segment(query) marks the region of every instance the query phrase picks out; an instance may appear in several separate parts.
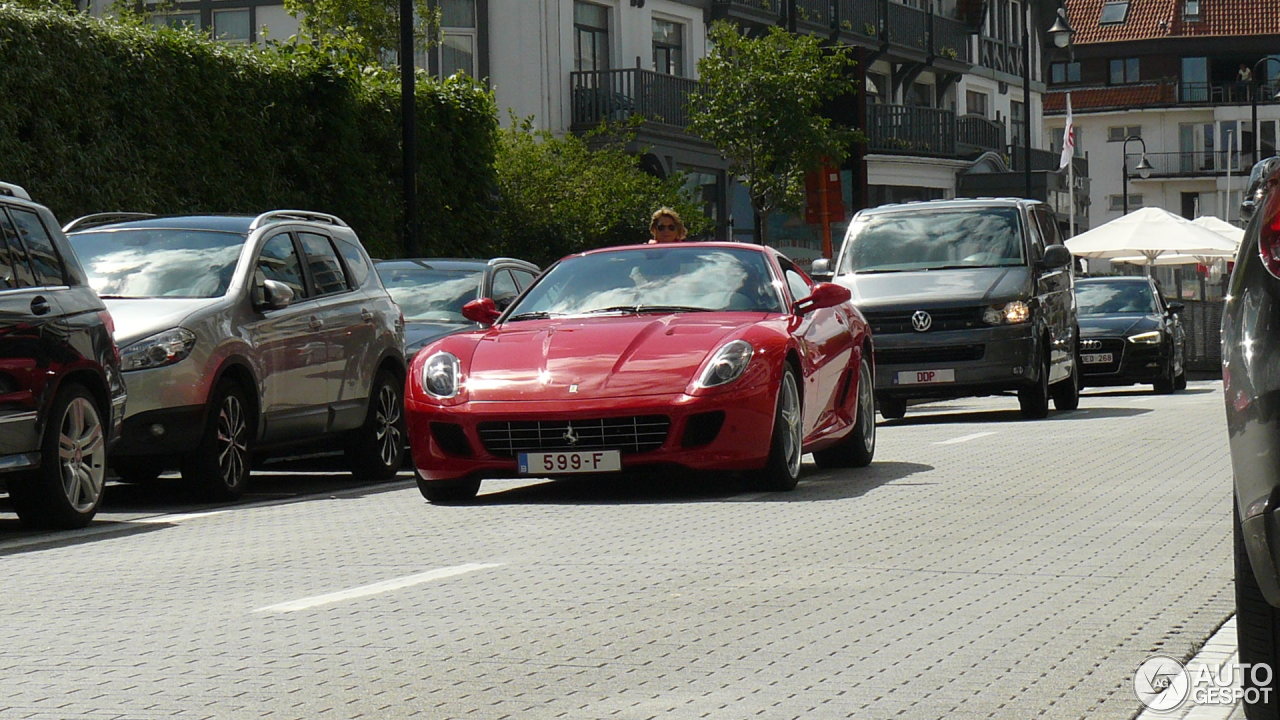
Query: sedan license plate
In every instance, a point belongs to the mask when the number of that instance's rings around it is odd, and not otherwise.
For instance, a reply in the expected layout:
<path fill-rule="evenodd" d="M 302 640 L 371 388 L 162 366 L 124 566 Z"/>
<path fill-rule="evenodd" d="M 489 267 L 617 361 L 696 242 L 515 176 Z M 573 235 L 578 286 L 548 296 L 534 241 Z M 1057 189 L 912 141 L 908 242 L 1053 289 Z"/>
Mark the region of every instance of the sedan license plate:
<path fill-rule="evenodd" d="M 939 369 L 937 370 L 902 371 L 897 373 L 895 384 L 901 385 L 916 384 L 949 383 L 955 382 L 955 369 Z"/>
<path fill-rule="evenodd" d="M 518 470 L 521 475 L 542 475 L 584 473 L 616 472 L 621 471 L 620 450 L 600 450 L 598 451 L 578 451 L 527 453 L 518 453 Z"/>
<path fill-rule="evenodd" d="M 1081 355 L 1081 361 L 1085 364 L 1105 364 L 1113 362 L 1113 353 L 1086 353 Z"/>

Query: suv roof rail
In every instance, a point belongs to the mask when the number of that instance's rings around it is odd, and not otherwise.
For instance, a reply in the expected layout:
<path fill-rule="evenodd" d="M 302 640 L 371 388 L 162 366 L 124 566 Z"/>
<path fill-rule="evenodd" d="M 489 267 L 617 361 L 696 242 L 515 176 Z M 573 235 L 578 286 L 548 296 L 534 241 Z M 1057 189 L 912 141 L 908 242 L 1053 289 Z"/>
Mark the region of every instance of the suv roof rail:
<path fill-rule="evenodd" d="M 29 193 L 21 186 L 10 183 L 0 182 L 0 194 L 14 197 L 25 200 L 31 200 Z"/>
<path fill-rule="evenodd" d="M 253 231 L 271 222 L 304 221 L 324 223 L 340 227 L 348 227 L 347 223 L 337 216 L 332 214 L 303 210 L 284 209 L 265 212 L 254 218 L 248 230 Z"/>
<path fill-rule="evenodd" d="M 66 233 L 93 226 L 108 224 L 118 221 L 151 218 L 157 217 L 154 213 L 115 211 L 89 214 L 75 219 L 63 226 L 62 231 Z"/>

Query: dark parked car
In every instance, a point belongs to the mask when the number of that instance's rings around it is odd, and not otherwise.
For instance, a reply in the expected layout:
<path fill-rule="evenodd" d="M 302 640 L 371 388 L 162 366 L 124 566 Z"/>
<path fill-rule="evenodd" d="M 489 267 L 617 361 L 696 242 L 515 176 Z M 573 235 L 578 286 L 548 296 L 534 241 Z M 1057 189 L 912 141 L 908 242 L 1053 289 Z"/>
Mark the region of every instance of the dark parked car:
<path fill-rule="evenodd" d="M 539 275 L 539 268 L 534 264 L 510 258 L 480 259 L 443 259 L 421 258 L 376 261 L 375 267 L 386 289 L 400 307 L 405 317 L 406 356 L 410 357 L 426 344 L 451 333 L 482 327 L 463 316 L 462 309 L 467 302 L 484 297 L 492 298 L 499 310 L 504 310 Z"/>
<path fill-rule="evenodd" d="M 1080 356 L 1083 384 L 1098 386 L 1151 383 L 1157 393 L 1170 393 L 1186 387 L 1185 362 L 1185 333 L 1179 318 L 1183 303 L 1165 301 L 1154 281 L 1146 277 L 1099 277 L 1079 280 L 1075 285 L 1080 329 Z"/>
<path fill-rule="evenodd" d="M 860 211 L 852 220 L 834 267 L 834 281 L 851 289 L 854 301 L 871 325 L 876 342 L 876 393 L 882 417 L 902 418 L 908 399 L 974 396 L 1016 391 L 1022 414 L 1030 419 L 1047 416 L 1050 397 L 1060 411 L 1078 407 L 1077 331 L 1070 252 L 1064 246 L 1051 210 L 1045 203 L 1019 199 L 963 199 L 887 205 Z M 814 262 L 815 277 L 827 274 L 826 260 Z"/>
<path fill-rule="evenodd" d="M 1239 663 L 1268 664 L 1269 673 L 1242 672 L 1246 716 L 1252 720 L 1280 718 L 1280 704 L 1275 679 L 1280 667 L 1280 439 L 1280 221 L 1280 157 L 1260 162 L 1246 197 L 1256 208 L 1244 237 L 1230 281 L 1222 327 L 1223 383 L 1234 485 L 1233 523 Z M 1271 678 L 1269 693 L 1249 692 L 1256 677 Z"/>
<path fill-rule="evenodd" d="M 6 490 L 22 522 L 36 526 L 70 528 L 86 526 L 95 515 L 103 495 L 109 445 L 118 437 L 126 397 L 117 348 L 112 339 L 113 321 L 85 275 L 50 210 L 33 202 L 23 188 L 0 182 L 0 490 Z"/>

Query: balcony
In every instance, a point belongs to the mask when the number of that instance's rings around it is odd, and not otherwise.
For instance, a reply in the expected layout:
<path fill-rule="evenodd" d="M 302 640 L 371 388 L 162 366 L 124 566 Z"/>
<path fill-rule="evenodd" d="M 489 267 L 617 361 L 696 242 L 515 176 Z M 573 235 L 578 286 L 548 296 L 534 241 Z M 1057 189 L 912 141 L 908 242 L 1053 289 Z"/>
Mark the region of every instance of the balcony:
<path fill-rule="evenodd" d="M 1225 83 L 1203 83 L 1181 82 L 1178 87 L 1178 97 L 1180 102 L 1186 104 L 1235 105 L 1253 104 L 1255 97 L 1259 104 L 1275 103 L 1275 96 L 1280 89 L 1280 83 L 1274 81 L 1258 85 L 1237 82 Z"/>
<path fill-rule="evenodd" d="M 583 71 L 570 73 L 571 99 L 571 130 L 578 132 L 591 129 L 604 122 L 620 122 L 639 115 L 646 122 L 682 131 L 689 123 L 687 108 L 688 99 L 699 84 L 696 80 L 634 68 L 625 70 Z"/>
<path fill-rule="evenodd" d="M 1235 175 L 1248 174 L 1252 166 L 1252 150 L 1240 152 L 1220 150 L 1201 150 L 1197 151 L 1165 152 L 1146 153 L 1146 157 L 1152 166 L 1149 178 L 1179 178 L 1214 177 L 1225 176 L 1228 171 Z M 1130 182 L 1143 179 L 1131 168 L 1137 165 L 1141 154 L 1130 152 L 1127 157 L 1130 174 Z M 1131 149 L 1137 148 L 1131 145 Z"/>
<path fill-rule="evenodd" d="M 958 157 L 957 144 L 957 127 L 954 113 L 941 109 L 896 105 L 874 104 L 868 106 L 867 123 L 865 130 L 868 137 L 867 150 L 872 153 L 880 153 L 952 157 Z"/>
<path fill-rule="evenodd" d="M 1000 122 L 994 121 L 979 115 L 964 115 L 957 118 L 957 137 L 958 151 L 962 154 L 979 154 L 986 151 L 992 151 L 1002 153 L 1006 151 L 1007 144 L 1006 140 L 1007 134 L 1006 126 Z"/>

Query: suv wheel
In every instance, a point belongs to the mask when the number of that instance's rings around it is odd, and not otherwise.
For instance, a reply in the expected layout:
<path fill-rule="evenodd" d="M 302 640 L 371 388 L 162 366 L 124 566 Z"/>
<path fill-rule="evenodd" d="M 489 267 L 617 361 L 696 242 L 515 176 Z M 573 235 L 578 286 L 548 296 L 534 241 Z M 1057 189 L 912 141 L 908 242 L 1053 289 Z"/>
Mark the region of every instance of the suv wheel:
<path fill-rule="evenodd" d="M 1049 365 L 1047 357 L 1040 359 L 1040 377 L 1033 386 L 1018 390 L 1018 398 L 1021 412 L 1024 418 L 1031 419 L 1040 419 L 1048 416 L 1049 404 Z"/>
<path fill-rule="evenodd" d="M 1252 665 L 1265 664 L 1273 670 L 1280 667 L 1280 612 L 1266 601 L 1259 587 L 1248 557 L 1236 503 L 1231 510 L 1233 523 L 1235 578 L 1235 590 L 1237 606 L 1237 632 L 1240 663 Z M 1262 692 L 1249 693 L 1248 689 L 1252 686 L 1252 672 L 1242 672 L 1241 679 L 1243 690 L 1245 716 L 1250 720 L 1275 720 L 1280 717 L 1280 699 L 1274 687 Z M 1267 701 L 1250 703 L 1249 699 Z"/>
<path fill-rule="evenodd" d="M 197 486 L 210 498 L 216 500 L 234 500 L 243 495 L 250 477 L 250 456 L 248 446 L 250 429 L 244 392 L 235 382 L 224 380 L 215 388 L 210 405 L 213 410 L 205 427 L 199 446 L 181 461 L 181 473 L 184 481 Z"/>
<path fill-rule="evenodd" d="M 1080 377 L 1081 362 L 1077 342 L 1072 371 L 1068 378 L 1051 386 L 1050 390 L 1055 408 L 1059 411 L 1070 411 L 1075 410 L 1079 407 Z M 1077 329 L 1077 338 L 1079 333 Z"/>
<path fill-rule="evenodd" d="M 106 469 L 106 438 L 100 411 L 92 395 L 82 385 L 70 384 L 59 391 L 52 405 L 41 446 L 41 466 L 21 481 L 13 483 L 10 488 L 10 497 L 20 519 L 27 525 L 67 529 L 85 527 L 93 518 L 103 497 Z"/>
<path fill-rule="evenodd" d="M 384 371 L 379 373 L 373 387 L 365 423 L 349 439 L 345 453 L 353 475 L 359 480 L 370 481 L 382 481 L 394 477 L 404 463 L 405 437 L 402 390 L 403 386 L 391 373 Z"/>

